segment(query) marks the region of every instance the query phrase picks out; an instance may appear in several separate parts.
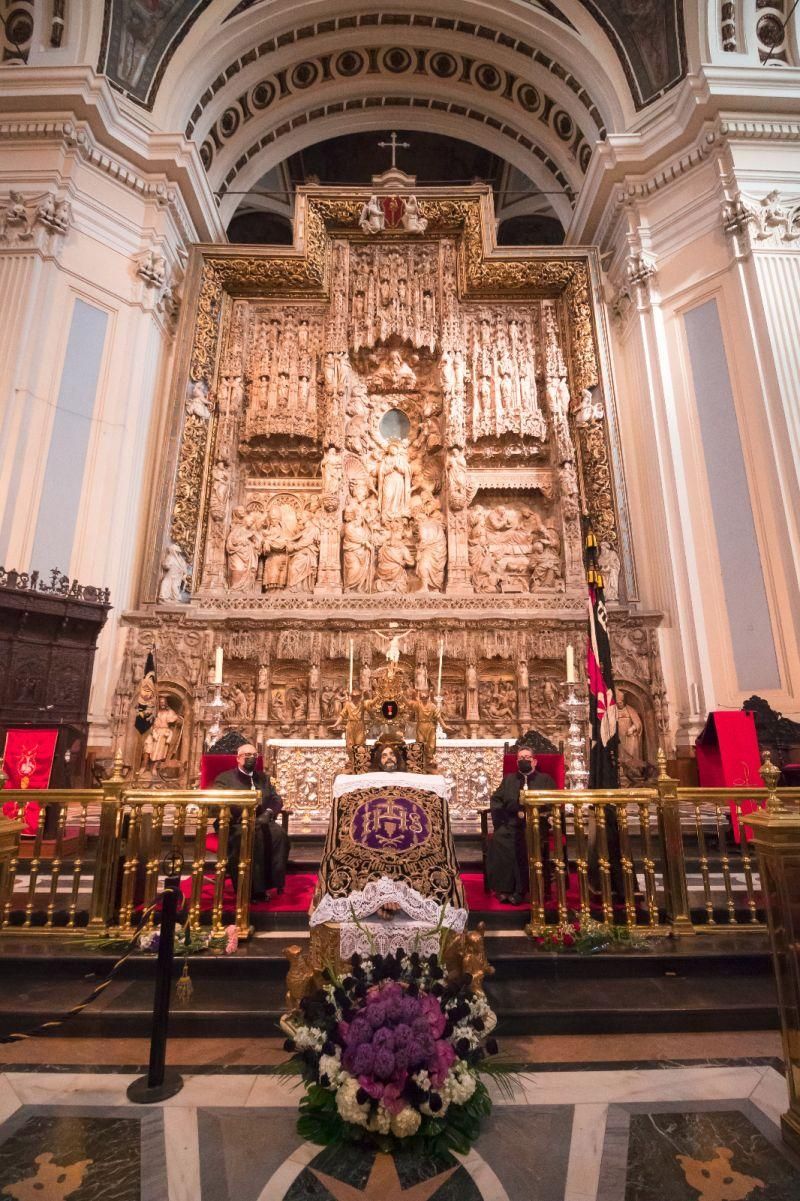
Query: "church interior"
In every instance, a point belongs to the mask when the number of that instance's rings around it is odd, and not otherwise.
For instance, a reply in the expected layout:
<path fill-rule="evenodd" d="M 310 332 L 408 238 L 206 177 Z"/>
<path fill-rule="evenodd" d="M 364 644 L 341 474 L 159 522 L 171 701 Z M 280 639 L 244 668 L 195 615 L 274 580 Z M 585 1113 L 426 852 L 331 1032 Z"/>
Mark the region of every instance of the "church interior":
<path fill-rule="evenodd" d="M 800 1178 L 800 5 L 787 0 L 394 0 L 387 10 L 362 0 L 0 0 L 0 1196 L 29 1201 L 797 1201 Z"/>

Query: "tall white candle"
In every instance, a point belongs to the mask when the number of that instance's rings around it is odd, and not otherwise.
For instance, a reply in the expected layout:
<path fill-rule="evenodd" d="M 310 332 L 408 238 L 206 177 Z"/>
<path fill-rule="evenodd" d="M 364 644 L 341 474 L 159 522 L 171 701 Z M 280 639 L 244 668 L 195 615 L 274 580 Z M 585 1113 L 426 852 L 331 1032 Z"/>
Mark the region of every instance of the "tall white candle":
<path fill-rule="evenodd" d="M 568 643 L 566 650 L 566 683 L 575 683 L 575 672 L 574 649 L 573 645 Z"/>
<path fill-rule="evenodd" d="M 438 678 L 437 685 L 437 695 L 441 697 L 442 689 L 443 661 L 444 647 L 444 639 L 441 637 L 439 648 Z"/>
<path fill-rule="evenodd" d="M 216 647 L 215 658 L 214 685 L 220 685 L 223 681 L 223 649 L 220 645 Z"/>
<path fill-rule="evenodd" d="M 348 690 L 350 694 L 352 694 L 353 688 L 354 655 L 354 641 L 351 637 L 349 644 L 349 681 Z"/>

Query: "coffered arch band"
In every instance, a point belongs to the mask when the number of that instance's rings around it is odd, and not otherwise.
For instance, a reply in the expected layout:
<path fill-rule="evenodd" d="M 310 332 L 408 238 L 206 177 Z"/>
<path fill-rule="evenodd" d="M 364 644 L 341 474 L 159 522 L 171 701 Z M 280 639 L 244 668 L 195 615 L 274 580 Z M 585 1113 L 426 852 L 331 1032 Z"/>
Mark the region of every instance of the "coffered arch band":
<path fill-rule="evenodd" d="M 333 111 L 315 114 L 312 108 L 297 113 L 295 117 L 264 133 L 242 157 L 246 159 L 219 198 L 221 219 L 226 226 L 232 218 L 245 193 L 254 187 L 262 176 L 289 156 L 325 139 L 350 133 L 369 131 L 383 132 L 390 127 L 439 133 L 473 143 L 505 160 L 529 178 L 534 186 L 547 194 L 554 212 L 566 230 L 572 218 L 572 203 L 551 171 L 519 139 L 526 136 L 506 125 L 507 133 L 487 122 L 487 114 L 472 110 L 472 115 L 430 107 L 431 97 L 424 104 L 421 97 L 415 105 L 384 105 L 373 107 L 366 105 L 367 96 L 347 107 L 335 106 Z"/>

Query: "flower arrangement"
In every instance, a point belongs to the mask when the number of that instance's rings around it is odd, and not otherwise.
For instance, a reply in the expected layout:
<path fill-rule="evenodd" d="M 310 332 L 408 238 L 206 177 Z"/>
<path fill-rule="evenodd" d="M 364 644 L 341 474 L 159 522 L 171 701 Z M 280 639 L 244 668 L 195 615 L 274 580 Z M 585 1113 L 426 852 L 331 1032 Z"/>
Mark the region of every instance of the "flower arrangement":
<path fill-rule="evenodd" d="M 236 925 L 230 925 L 220 934 L 213 934 L 209 931 L 191 929 L 188 925 L 184 927 L 179 922 L 175 928 L 175 953 L 184 955 L 200 953 L 208 950 L 231 954 L 238 949 L 239 935 Z M 159 927 L 154 927 L 144 931 L 138 937 L 138 947 L 141 951 L 157 953 L 159 948 L 161 933 Z"/>
<path fill-rule="evenodd" d="M 624 951 L 649 947 L 651 943 L 625 926 L 617 926 L 585 917 L 577 917 L 572 920 L 542 927 L 534 937 L 534 944 L 539 950 L 552 952 L 573 951 L 579 954 L 593 954 L 608 950 Z"/>
<path fill-rule="evenodd" d="M 492 1034 L 497 1019 L 482 992 L 471 992 L 472 978 L 468 975 L 447 979 L 438 957 L 400 950 L 393 955 L 353 956 L 348 974 L 336 978 L 331 972 L 329 982 L 301 1002 L 299 1016 L 284 1026 L 292 1032 L 286 1048 L 296 1052 L 285 1071 L 301 1073 L 307 1091 L 299 1109 L 298 1132 L 309 1140 L 325 1144 L 341 1141 L 368 1142 L 387 1152 L 401 1145 L 433 1152 L 449 1148 L 466 1154 L 479 1131 L 481 1119 L 491 1111 L 491 1099 L 480 1074 L 500 1075 L 504 1068 L 489 1058 L 498 1053 Z"/>

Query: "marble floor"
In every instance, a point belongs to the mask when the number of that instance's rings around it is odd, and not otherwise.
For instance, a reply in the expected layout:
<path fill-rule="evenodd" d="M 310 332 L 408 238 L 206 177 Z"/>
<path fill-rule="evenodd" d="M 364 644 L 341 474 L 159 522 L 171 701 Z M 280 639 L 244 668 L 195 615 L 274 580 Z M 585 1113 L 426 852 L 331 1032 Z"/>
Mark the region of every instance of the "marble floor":
<path fill-rule="evenodd" d="M 125 1095 L 133 1073 L 109 1061 L 100 1072 L 89 1063 L 5 1064 L 0 1079 L 0 1197 L 21 1201 L 332 1201 L 564 1201 L 796 1201 L 800 1196 L 800 1164 L 780 1142 L 779 1119 L 787 1104 L 786 1082 L 771 1056 L 684 1065 L 614 1066 L 610 1049 L 596 1062 L 532 1064 L 521 1075 L 514 1100 L 497 1097 L 494 1111 L 471 1154 L 457 1158 L 385 1157 L 354 1149 L 324 1149 L 304 1142 L 295 1132 L 297 1089 L 262 1064 L 186 1064 L 182 1092 L 158 1106 L 134 1106 Z"/>

